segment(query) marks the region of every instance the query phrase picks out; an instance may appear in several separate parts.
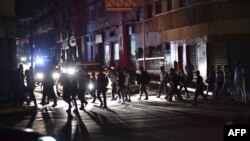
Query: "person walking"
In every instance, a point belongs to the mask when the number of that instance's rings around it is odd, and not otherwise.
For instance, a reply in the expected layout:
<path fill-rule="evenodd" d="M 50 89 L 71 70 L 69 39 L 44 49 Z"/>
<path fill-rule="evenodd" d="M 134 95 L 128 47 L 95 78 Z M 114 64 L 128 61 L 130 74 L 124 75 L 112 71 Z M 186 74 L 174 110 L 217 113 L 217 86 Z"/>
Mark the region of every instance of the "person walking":
<path fill-rule="evenodd" d="M 89 90 L 90 88 L 90 93 L 93 98 L 92 104 L 93 103 L 95 103 L 96 99 L 96 93 L 97 81 L 96 83 L 97 80 L 95 74 L 95 72 L 92 72 L 91 75 L 90 82 L 90 86 Z"/>
<path fill-rule="evenodd" d="M 112 87 L 112 96 L 111 100 L 116 100 L 115 94 L 116 96 L 117 92 L 117 82 L 118 76 L 116 71 L 114 67 L 110 67 L 109 74 L 108 72 L 108 77 L 109 77 L 112 83 L 111 85 Z"/>
<path fill-rule="evenodd" d="M 219 93 L 220 95 L 221 91 L 224 81 L 224 72 L 222 70 L 221 66 L 217 66 L 216 79 L 216 85 L 215 98 L 219 98 Z"/>
<path fill-rule="evenodd" d="M 72 108 L 71 101 L 71 92 L 70 88 L 71 90 L 71 86 L 70 82 L 71 84 L 68 74 L 65 74 L 64 77 L 62 85 L 63 85 L 63 93 L 62 97 L 65 102 L 68 103 L 68 110 L 67 108 L 66 112 L 71 112 L 71 106 Z"/>
<path fill-rule="evenodd" d="M 48 104 L 50 99 L 52 98 L 54 103 L 52 106 L 52 107 L 56 107 L 57 105 L 57 99 L 54 89 L 54 80 L 52 76 L 52 66 L 48 66 L 48 67 L 45 72 L 45 76 L 43 80 L 43 95 L 41 104 L 43 104 L 43 105 L 47 103 Z M 45 101 L 46 99 L 47 96 L 47 102 Z"/>
<path fill-rule="evenodd" d="M 204 89 L 205 85 L 204 85 L 202 76 L 200 75 L 200 71 L 196 71 L 197 79 L 196 85 L 195 96 L 193 102 L 192 106 L 193 105 L 196 105 L 197 103 L 197 99 L 200 94 L 206 102 L 206 104 L 208 104 L 208 100 L 204 93 Z"/>
<path fill-rule="evenodd" d="M 76 77 L 78 76 L 72 75 L 71 74 L 69 81 L 69 93 L 71 94 L 68 94 L 72 97 L 69 97 L 69 103 L 73 102 L 73 103 L 75 107 L 73 111 L 73 112 L 77 112 L 78 110 L 78 107 L 76 99 L 77 94 L 80 92 L 79 90 L 77 78 Z M 79 109 L 82 110 L 84 110 L 80 107 Z M 70 111 L 71 110 L 67 111 L 70 112 Z"/>
<path fill-rule="evenodd" d="M 160 98 L 162 92 L 165 92 L 167 88 L 168 74 L 164 69 L 164 68 L 162 65 L 160 68 L 160 85 L 159 85 L 157 98 Z"/>
<path fill-rule="evenodd" d="M 129 71 L 125 68 L 124 69 L 124 74 L 125 78 L 124 87 L 125 101 L 131 102 L 130 93 L 130 75 Z"/>
<path fill-rule="evenodd" d="M 173 95 L 177 95 L 178 99 L 182 101 L 183 99 L 181 95 L 180 94 L 179 89 L 178 91 L 178 86 L 180 82 L 179 76 L 177 75 L 174 68 L 171 68 L 170 71 L 170 84 L 171 88 L 168 94 L 169 95 L 166 95 L 165 99 L 169 101 L 170 102 L 172 102 Z"/>
<path fill-rule="evenodd" d="M 187 84 L 190 85 L 192 84 L 193 79 L 194 67 L 190 60 L 188 60 L 186 66 L 185 65 L 185 70 L 187 73 Z"/>
<path fill-rule="evenodd" d="M 143 67 L 140 67 L 140 73 L 139 78 L 140 88 L 139 92 L 140 90 L 140 96 L 138 100 L 141 100 L 142 94 L 145 93 L 145 97 L 146 96 L 144 100 L 148 100 L 148 94 L 146 89 L 146 85 L 149 84 L 150 80 L 150 77 L 148 73 L 147 74 L 147 70 L 146 72 Z"/>
<path fill-rule="evenodd" d="M 240 62 L 241 61 L 237 61 L 236 68 L 235 66 L 234 73 L 234 82 L 237 93 L 239 93 L 241 95 L 243 102 L 247 103 L 247 99 L 246 86 L 246 82 L 245 73 L 243 68 Z"/>
<path fill-rule="evenodd" d="M 118 93 L 119 101 L 118 99 L 119 104 L 121 101 L 124 105 L 125 102 L 124 97 L 125 93 L 124 95 L 124 90 L 125 84 L 124 86 L 125 82 L 125 77 L 124 73 L 122 69 L 118 69 Z"/>
<path fill-rule="evenodd" d="M 215 95 L 216 91 L 215 93 L 216 85 L 216 71 L 214 66 L 211 66 L 210 69 L 210 71 L 208 79 L 205 81 L 208 83 L 207 92 L 206 90 L 206 95 L 208 95 L 208 92 L 211 91 L 213 96 L 215 97 Z"/>
<path fill-rule="evenodd" d="M 33 102 L 34 100 L 34 104 L 36 108 L 38 106 L 37 103 L 34 93 L 35 86 L 35 82 L 33 73 L 33 69 L 31 67 L 30 70 L 26 70 L 25 72 L 25 76 L 27 85 L 27 90 L 29 93 L 30 97 L 28 101 L 28 106 L 32 100 Z"/>
<path fill-rule="evenodd" d="M 106 94 L 107 88 L 109 81 L 106 75 L 104 74 L 102 69 L 101 68 L 97 77 L 97 97 L 101 104 L 100 105 L 101 109 L 103 106 L 103 108 L 107 108 Z M 101 98 L 101 93 L 103 96 L 103 101 Z"/>
<path fill-rule="evenodd" d="M 24 95 L 25 91 L 25 89 L 24 78 L 25 78 L 23 70 L 23 64 L 19 64 L 17 71 L 17 80 L 16 78 L 17 82 L 16 81 L 17 85 L 17 101 L 16 101 L 18 106 L 19 106 L 23 105 L 26 99 Z"/>
<path fill-rule="evenodd" d="M 179 91 L 180 93 L 183 87 L 184 89 L 184 90 L 187 96 L 185 97 L 189 98 L 190 96 L 189 97 L 189 92 L 187 88 L 187 76 L 182 68 L 179 73 L 180 85 L 179 83 L 180 88 L 179 86 Z"/>
<path fill-rule="evenodd" d="M 80 110 L 84 110 L 84 107 L 88 104 L 87 100 L 85 98 L 86 93 L 88 88 L 88 86 L 90 82 L 90 77 L 88 73 L 84 70 L 81 70 L 78 77 L 78 88 L 79 86 L 78 96 L 81 102 L 81 105 Z M 85 103 L 85 106 L 84 105 Z"/>
<path fill-rule="evenodd" d="M 233 99 L 233 83 L 231 81 L 231 70 L 229 66 L 225 66 L 224 80 L 222 88 L 219 95 L 219 99 L 221 99 L 224 95 L 225 97 L 226 99 L 229 94 Z"/>

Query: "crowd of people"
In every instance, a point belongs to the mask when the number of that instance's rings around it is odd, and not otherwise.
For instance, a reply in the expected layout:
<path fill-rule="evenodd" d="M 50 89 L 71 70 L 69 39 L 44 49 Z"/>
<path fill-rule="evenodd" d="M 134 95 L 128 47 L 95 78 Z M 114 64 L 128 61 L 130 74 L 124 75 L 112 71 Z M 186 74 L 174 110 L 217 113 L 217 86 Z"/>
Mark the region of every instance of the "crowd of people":
<path fill-rule="evenodd" d="M 178 72 L 172 67 L 168 73 L 162 65 L 160 68 L 160 84 L 158 90 L 157 98 L 160 98 L 163 93 L 167 101 L 171 102 L 174 96 L 178 100 L 183 101 L 183 95 L 186 95 L 186 98 L 190 98 L 190 92 L 187 87 L 195 87 L 195 92 L 193 101 L 193 105 L 197 104 L 198 95 L 201 95 L 207 104 L 208 102 L 208 92 L 211 91 L 214 98 L 219 99 L 231 97 L 232 99 L 240 95 L 243 102 L 247 103 L 246 79 L 242 65 L 238 62 L 234 70 L 227 66 L 225 66 L 223 70 L 221 66 L 212 66 L 210 69 L 208 78 L 204 83 L 203 78 L 200 74 L 200 71 L 195 71 L 194 66 L 188 61 L 185 70 L 181 69 Z M 98 73 L 92 72 L 89 74 L 85 69 L 81 69 L 74 75 L 65 73 L 61 74 L 60 78 L 58 81 L 63 87 L 63 93 L 62 98 L 68 103 L 68 107 L 67 111 L 69 112 L 74 105 L 76 111 L 77 109 L 77 96 L 81 104 L 79 110 L 84 110 L 84 108 L 88 103 L 85 97 L 86 93 L 89 93 L 92 97 L 94 103 L 99 100 L 101 108 L 107 108 L 107 99 L 106 94 L 108 85 L 110 79 L 112 88 L 111 93 L 111 100 L 116 100 L 120 103 L 131 102 L 130 94 L 130 88 L 133 77 L 139 85 L 139 99 L 140 101 L 144 93 L 145 97 L 144 100 L 148 100 L 149 98 L 147 90 L 147 86 L 150 82 L 151 78 L 147 71 L 141 66 L 139 70 L 140 72 L 133 75 L 125 68 L 123 69 L 112 67 L 110 67 L 108 72 L 104 73 L 104 69 L 100 69 Z M 34 78 L 33 69 L 23 70 L 23 66 L 21 63 L 17 69 L 13 69 L 13 90 L 14 105 L 22 105 L 26 102 L 28 106 L 32 100 L 37 108 L 38 105 L 34 94 L 34 90 L 36 86 Z M 45 71 L 45 76 L 42 83 L 43 87 L 41 104 L 43 105 L 47 104 L 51 101 L 53 101 L 53 107 L 57 107 L 57 100 L 58 96 L 55 92 L 54 88 L 55 82 L 52 76 L 46 74 L 52 74 L 53 67 L 51 64 Z M 196 77 L 196 81 L 194 81 L 194 73 Z M 28 92 L 28 96 L 26 96 Z"/>

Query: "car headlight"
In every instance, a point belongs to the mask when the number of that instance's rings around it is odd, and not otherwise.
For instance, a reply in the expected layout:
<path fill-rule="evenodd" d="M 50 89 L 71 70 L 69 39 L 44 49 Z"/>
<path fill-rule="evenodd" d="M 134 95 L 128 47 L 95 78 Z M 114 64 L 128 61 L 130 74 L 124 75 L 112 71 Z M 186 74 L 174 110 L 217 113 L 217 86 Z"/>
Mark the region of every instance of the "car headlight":
<path fill-rule="evenodd" d="M 36 59 L 36 63 L 39 64 L 43 64 L 44 62 L 44 60 L 42 58 L 38 57 Z"/>
<path fill-rule="evenodd" d="M 21 61 L 25 62 L 26 60 L 27 62 L 27 57 L 21 57 Z"/>
<path fill-rule="evenodd" d="M 68 68 L 67 71 L 67 73 L 71 75 L 75 74 L 76 71 L 75 68 Z"/>

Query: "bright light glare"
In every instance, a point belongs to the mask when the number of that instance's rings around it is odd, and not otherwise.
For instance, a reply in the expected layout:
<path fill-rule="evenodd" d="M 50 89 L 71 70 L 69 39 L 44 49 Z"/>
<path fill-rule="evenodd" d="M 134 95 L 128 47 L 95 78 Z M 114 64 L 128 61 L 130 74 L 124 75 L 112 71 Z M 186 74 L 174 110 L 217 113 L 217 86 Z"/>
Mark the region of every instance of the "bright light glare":
<path fill-rule="evenodd" d="M 36 75 L 37 79 L 38 79 L 42 80 L 44 76 L 44 74 L 42 73 L 37 73 Z"/>
<path fill-rule="evenodd" d="M 67 73 L 67 68 L 61 68 L 62 73 Z"/>
<path fill-rule="evenodd" d="M 68 68 L 67 71 L 67 73 L 71 75 L 75 74 L 76 71 L 75 68 Z"/>
<path fill-rule="evenodd" d="M 94 86 L 93 85 L 91 82 L 88 86 L 89 90 L 92 90 Z"/>
<path fill-rule="evenodd" d="M 59 78 L 60 74 L 57 72 L 53 72 L 52 76 L 54 80 L 60 79 Z"/>
<path fill-rule="evenodd" d="M 27 57 L 21 57 L 21 61 L 27 61 Z"/>
<path fill-rule="evenodd" d="M 44 136 L 39 138 L 38 137 L 38 141 L 55 141 L 57 140 L 50 136 Z"/>
<path fill-rule="evenodd" d="M 43 64 L 44 62 L 44 60 L 43 59 L 38 57 L 36 61 L 37 64 Z"/>

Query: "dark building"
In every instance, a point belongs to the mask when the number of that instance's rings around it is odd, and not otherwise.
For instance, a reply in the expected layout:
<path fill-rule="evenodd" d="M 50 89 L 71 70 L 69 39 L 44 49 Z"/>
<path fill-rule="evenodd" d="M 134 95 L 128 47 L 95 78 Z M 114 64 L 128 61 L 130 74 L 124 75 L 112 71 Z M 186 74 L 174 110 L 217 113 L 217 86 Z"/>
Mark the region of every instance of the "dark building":
<path fill-rule="evenodd" d="M 45 57 L 52 58 L 56 60 L 58 58 L 56 52 L 55 35 L 54 31 L 55 21 L 55 15 L 54 13 L 56 0 L 23 0 L 23 1 L 19 1 L 17 4 L 17 8 L 15 8 L 19 11 L 17 15 L 19 24 L 19 37 L 20 41 L 17 47 L 18 47 L 18 59 L 23 56 L 25 56 L 29 59 L 32 55 L 34 61 L 37 56 L 41 57 Z M 29 64 L 31 60 L 30 59 L 28 65 L 31 65 Z"/>
<path fill-rule="evenodd" d="M 0 99 L 6 99 L 11 90 L 11 82 L 12 84 L 11 77 L 11 71 L 16 64 L 16 59 L 15 61 L 16 55 L 16 36 L 17 30 L 16 26 L 15 7 L 15 1 L 13 0 L 1 0 L 0 3 L 0 58 L 1 62 L 0 69 L 0 87 L 1 85 L 0 94 Z"/>
<path fill-rule="evenodd" d="M 168 71 L 172 66 L 177 70 L 184 68 L 188 61 L 192 62 L 196 70 L 200 70 L 202 76 L 206 78 L 209 66 L 228 65 L 233 68 L 237 60 L 241 61 L 247 72 L 250 71 L 250 65 L 247 60 L 248 52 L 248 43 L 250 30 L 249 26 L 249 0 L 167 0 L 126 0 L 126 5 L 122 0 L 118 2 L 114 0 L 56 0 L 50 1 L 44 0 L 36 6 L 41 9 L 33 12 L 36 20 L 34 27 L 34 42 L 35 48 L 45 47 L 52 48 L 52 54 L 62 61 L 75 60 L 79 60 L 84 63 L 98 63 L 104 66 L 126 67 L 132 69 L 137 69 L 141 66 L 144 66 L 150 74 L 155 76 L 156 81 L 160 70 L 160 66 L 164 66 Z M 129 6 L 132 2 L 132 8 L 123 8 Z M 111 5 L 106 5 L 108 1 Z M 45 43 L 49 45 L 42 45 Z"/>
<path fill-rule="evenodd" d="M 151 0 L 145 0 L 143 4 L 138 6 L 137 14 L 136 33 L 137 60 L 141 66 L 145 60 L 146 67 L 151 73 L 158 74 L 160 65 L 165 65 L 168 71 L 170 67 L 174 67 L 177 70 L 182 69 L 186 64 L 189 59 L 192 62 L 196 70 L 200 70 L 202 76 L 206 78 L 207 74 L 207 68 L 212 65 L 228 65 L 233 68 L 237 60 L 241 61 L 247 72 L 250 72 L 250 65 L 247 58 L 248 54 L 249 46 L 248 42 L 250 38 L 250 31 L 249 24 L 250 18 L 248 5 L 250 4 L 250 1 L 246 0 L 225 0 L 221 1 L 215 0 L 159 0 L 155 1 Z M 142 29 L 144 29 L 144 37 L 141 37 Z M 145 42 L 145 48 L 141 41 L 144 38 Z"/>

